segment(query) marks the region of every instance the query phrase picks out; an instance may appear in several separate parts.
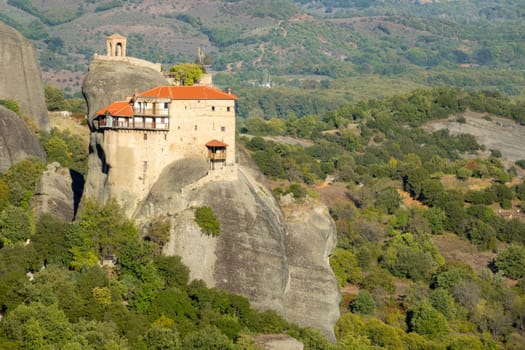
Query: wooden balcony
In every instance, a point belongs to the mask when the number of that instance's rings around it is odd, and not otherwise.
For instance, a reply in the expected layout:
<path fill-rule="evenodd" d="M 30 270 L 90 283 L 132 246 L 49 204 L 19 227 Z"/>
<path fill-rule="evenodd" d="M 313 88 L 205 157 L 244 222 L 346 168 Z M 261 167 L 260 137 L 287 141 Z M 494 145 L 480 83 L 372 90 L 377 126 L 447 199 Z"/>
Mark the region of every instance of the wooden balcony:
<path fill-rule="evenodd" d="M 209 150 L 208 153 L 208 157 L 210 160 L 211 161 L 225 161 L 226 159 L 226 152 L 225 150 L 221 152 L 217 151 L 218 152 L 213 152 Z"/>
<path fill-rule="evenodd" d="M 98 119 L 98 127 L 101 129 L 115 129 L 138 130 L 154 130 L 165 131 L 169 130 L 169 121 L 163 121 L 159 118 L 148 117 L 149 121 L 146 121 L 146 117 L 141 118 L 141 120 L 135 120 L 138 118 L 108 118 L 105 117 Z"/>

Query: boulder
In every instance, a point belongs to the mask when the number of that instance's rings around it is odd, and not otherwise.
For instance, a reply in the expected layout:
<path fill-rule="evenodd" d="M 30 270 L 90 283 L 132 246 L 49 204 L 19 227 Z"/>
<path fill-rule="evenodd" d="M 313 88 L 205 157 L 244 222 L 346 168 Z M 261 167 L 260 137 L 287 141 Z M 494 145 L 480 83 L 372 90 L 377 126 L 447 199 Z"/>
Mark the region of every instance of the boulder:
<path fill-rule="evenodd" d="M 167 82 L 162 73 L 150 68 L 138 66 L 124 61 L 108 61 L 94 59 L 89 67 L 89 71 L 82 84 L 82 91 L 88 105 L 88 123 L 92 129 L 92 122 L 98 110 L 114 102 L 130 97 L 136 91 L 142 92 L 160 85 L 166 85 Z M 105 159 L 105 151 L 102 146 L 102 134 L 93 130 L 90 136 L 90 152 L 88 162 L 89 171 L 86 181 L 85 191 L 86 195 L 103 201 L 107 199 L 109 193 L 106 187 L 107 177 L 107 165 Z"/>
<path fill-rule="evenodd" d="M 35 157 L 45 162 L 46 156 L 45 152 L 40 142 L 36 136 L 15 113 L 1 106 L 0 107 L 0 171 L 4 172 L 12 165 L 28 157 Z"/>
<path fill-rule="evenodd" d="M 0 78 L 0 100 L 12 99 L 18 102 L 20 109 L 20 114 L 31 118 L 40 130 L 49 130 L 49 122 L 44 92 L 44 85 L 42 80 L 40 67 L 36 55 L 35 50 L 31 43 L 18 32 L 14 29 L 0 22 Z"/>
<path fill-rule="evenodd" d="M 113 61 L 99 60 L 95 59 L 89 66 L 89 71 L 82 83 L 82 91 L 86 99 L 88 107 L 88 122 L 91 124 L 96 112 L 102 108 L 116 101 L 122 101 L 131 96 L 136 92 L 142 92 L 161 85 L 167 85 L 167 82 L 162 73 L 151 68 L 140 66 L 124 61 Z"/>
<path fill-rule="evenodd" d="M 47 170 L 43 174 L 37 186 L 37 188 L 30 204 L 32 208 L 37 216 L 43 213 L 50 214 L 65 221 L 72 221 L 75 217 L 77 208 L 82 194 L 83 186 L 83 179 L 82 175 L 73 171 L 68 168 L 61 167 L 58 162 L 53 162 L 47 166 Z"/>
<path fill-rule="evenodd" d="M 139 223 L 147 223 L 150 218 L 165 214 L 170 218 L 172 227 L 170 240 L 164 248 L 165 255 L 179 255 L 190 270 L 190 279 L 203 279 L 209 287 L 215 287 L 248 297 L 253 306 L 261 310 L 274 310 L 289 320 L 303 326 L 314 327 L 320 330 L 331 340 L 335 340 L 333 328 L 339 316 L 340 295 L 337 283 L 328 263 L 328 256 L 335 246 L 336 238 L 335 226 L 325 206 L 316 202 L 291 210 L 285 215 L 269 189 L 252 175 L 258 172 L 252 168 L 240 166 L 238 180 L 208 182 L 196 187 L 191 184 L 184 186 L 180 182 L 181 177 L 172 174 L 186 174 L 186 183 L 197 182 L 201 173 L 195 170 L 188 172 L 186 160 L 176 162 L 168 167 L 169 171 L 163 172 L 135 217 Z M 203 234 L 194 220 L 194 209 L 200 206 L 210 206 L 221 223 L 221 234 L 217 237 L 210 237 Z"/>

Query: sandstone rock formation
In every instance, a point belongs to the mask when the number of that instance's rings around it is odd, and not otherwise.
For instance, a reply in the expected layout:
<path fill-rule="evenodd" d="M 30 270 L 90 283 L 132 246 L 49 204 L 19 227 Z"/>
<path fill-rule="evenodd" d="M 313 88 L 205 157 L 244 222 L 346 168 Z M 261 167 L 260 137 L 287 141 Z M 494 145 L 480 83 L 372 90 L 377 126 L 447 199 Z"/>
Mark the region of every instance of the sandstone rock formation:
<path fill-rule="evenodd" d="M 45 162 L 46 157 L 45 152 L 36 135 L 32 133 L 22 120 L 13 112 L 1 106 L 0 107 L 0 171 L 6 171 L 11 165 L 20 161 L 28 157 L 35 157 Z"/>
<path fill-rule="evenodd" d="M 319 203 L 293 208 L 285 216 L 268 188 L 256 179 L 257 171 L 246 166 L 240 166 L 238 181 L 211 182 L 196 188 L 192 185 L 203 175 L 206 165 L 196 166 L 193 160 L 182 160 L 170 165 L 160 178 L 136 215 L 138 222 L 147 223 L 150 218 L 163 215 L 170 217 L 172 226 L 171 239 L 165 249 L 164 254 L 181 256 L 185 264 L 189 266 L 191 279 L 203 279 L 209 285 L 246 296 L 256 308 L 274 310 L 299 325 L 318 328 L 334 341 L 333 327 L 339 316 L 338 306 L 340 297 L 337 283 L 328 263 L 328 256 L 335 246 L 336 238 L 335 228 L 325 206 Z M 211 207 L 221 222 L 221 234 L 217 239 L 203 235 L 194 220 L 194 208 L 205 205 Z"/>
<path fill-rule="evenodd" d="M 136 91 L 141 92 L 160 85 L 166 85 L 167 82 L 162 73 L 147 67 L 142 67 L 122 61 L 93 60 L 89 67 L 89 71 L 83 82 L 82 91 L 86 99 L 88 106 L 89 123 L 91 123 L 95 113 L 102 108 L 116 101 L 121 101 L 132 95 Z"/>
<path fill-rule="evenodd" d="M 89 67 L 89 71 L 83 82 L 82 91 L 86 99 L 88 107 L 88 122 L 90 126 L 97 111 L 115 101 L 123 100 L 127 97 L 132 95 L 136 91 L 144 91 L 160 85 L 165 85 L 166 81 L 161 73 L 150 68 L 137 66 L 123 61 L 114 61 L 94 60 Z M 91 150 L 88 161 L 89 171 L 85 186 L 86 195 L 103 200 L 107 199 L 109 193 L 106 187 L 107 173 L 104 151 L 101 146 L 101 133 L 92 132 L 90 139 L 90 148 Z"/>
<path fill-rule="evenodd" d="M 12 99 L 17 101 L 20 107 L 20 113 L 21 115 L 30 117 L 41 130 L 49 130 L 49 123 L 44 93 L 44 87 L 39 66 L 34 49 L 31 43 L 18 32 L 0 21 L 0 100 L 5 99 Z"/>
<path fill-rule="evenodd" d="M 53 162 L 47 166 L 47 170 L 43 173 L 30 204 L 37 216 L 43 213 L 47 213 L 65 221 L 71 221 L 74 219 L 79 202 L 82 194 L 83 186 L 83 179 L 82 175 L 67 168 L 61 167 L 58 162 Z"/>
<path fill-rule="evenodd" d="M 191 279 L 202 279 L 211 287 L 216 287 L 246 296 L 254 307 L 264 310 L 272 309 L 302 326 L 309 326 L 321 329 L 330 339 L 335 340 L 333 327 L 339 315 L 339 305 L 340 295 L 336 281 L 328 263 L 328 256 L 335 245 L 336 235 L 334 225 L 324 205 L 317 203 L 291 210 L 285 215 L 279 204 L 264 182 L 264 177 L 251 163 L 248 157 L 237 153 L 241 161 L 237 180 L 204 182 L 209 165 L 204 159 L 182 159 L 166 165 L 144 200 L 138 204 L 132 215 L 139 225 L 147 224 L 159 215 L 167 216 L 171 223 L 171 240 L 165 247 L 165 254 L 180 255 L 189 268 Z M 143 70 L 120 63 L 95 61 L 90 67 L 90 71 L 83 84 L 83 90 L 88 102 L 90 116 L 107 104 L 131 94 L 130 88 L 144 90 L 166 82 L 160 80 L 158 72 Z M 86 195 L 104 200 L 112 196 L 112 184 L 107 182 L 108 166 L 101 140 L 104 135 L 92 131 L 88 178 L 85 191 Z M 203 235 L 194 220 L 194 209 L 200 206 L 210 206 L 221 222 L 221 235 L 216 238 Z"/>

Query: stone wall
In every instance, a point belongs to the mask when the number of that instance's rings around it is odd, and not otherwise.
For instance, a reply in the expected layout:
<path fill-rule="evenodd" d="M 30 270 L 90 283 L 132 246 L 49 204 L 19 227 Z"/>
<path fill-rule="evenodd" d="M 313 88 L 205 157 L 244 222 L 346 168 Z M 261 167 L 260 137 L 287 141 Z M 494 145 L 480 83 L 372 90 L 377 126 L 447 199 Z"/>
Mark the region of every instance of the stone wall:
<path fill-rule="evenodd" d="M 132 214 L 138 205 L 147 195 L 166 165 L 183 158 L 207 158 L 207 149 L 205 144 L 212 139 L 217 139 L 228 144 L 225 170 L 218 168 L 207 179 L 236 179 L 236 171 L 227 171 L 235 162 L 235 116 L 233 100 L 210 100 L 180 101 L 172 101 L 169 108 L 170 120 L 169 131 L 123 130 L 106 129 L 102 135 L 102 147 L 104 151 L 106 163 L 109 169 L 107 181 L 108 193 L 111 198 L 116 198 L 128 214 Z"/>
<path fill-rule="evenodd" d="M 133 57 L 125 56 L 110 56 L 94 54 L 94 60 L 115 61 L 121 62 L 125 62 L 133 65 L 152 69 L 161 73 L 162 67 L 160 63 L 153 63 L 146 60 L 141 59 Z"/>

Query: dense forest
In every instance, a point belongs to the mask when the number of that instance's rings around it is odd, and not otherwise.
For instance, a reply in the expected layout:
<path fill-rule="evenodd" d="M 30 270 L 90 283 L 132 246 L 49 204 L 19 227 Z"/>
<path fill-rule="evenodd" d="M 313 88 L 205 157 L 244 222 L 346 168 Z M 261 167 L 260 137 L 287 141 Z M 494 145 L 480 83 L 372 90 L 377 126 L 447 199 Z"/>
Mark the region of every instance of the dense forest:
<path fill-rule="evenodd" d="M 19 30 L 35 44 L 46 79 L 73 94 L 79 92 L 81 80 L 94 53 L 105 53 L 105 38 L 120 29 L 128 39 L 128 55 L 162 63 L 166 67 L 183 62 L 201 61 L 216 73 L 216 83 L 222 86 L 251 87 L 259 85 L 299 89 L 311 96 L 317 94 L 310 89 L 317 86 L 356 102 L 363 98 L 389 96 L 401 91 L 410 91 L 416 87 L 431 86 L 435 87 L 454 86 L 471 91 L 496 89 L 509 95 L 523 95 L 525 61 L 524 56 L 525 9 L 522 2 L 509 0 L 496 2 L 487 0 L 444 2 L 392 1 L 339 1 L 281 0 L 262 1 L 244 0 L 213 1 L 196 4 L 181 2 L 171 4 L 164 1 L 78 0 L 65 2 L 56 0 L 8 0 L 0 16 L 0 20 Z M 380 90 L 370 84 L 378 77 L 384 77 Z M 107 18 L 119 18 L 108 23 Z"/>
<path fill-rule="evenodd" d="M 525 103 L 492 92 L 467 92 L 457 89 L 436 88 L 418 90 L 389 98 L 359 102 L 319 114 L 269 118 L 253 116 L 239 119 L 240 141 L 271 181 L 276 198 L 291 193 L 296 201 L 325 200 L 336 223 L 339 244 L 329 260 L 342 291 L 341 316 L 336 325 L 337 344 L 331 344 L 320 333 L 290 324 L 273 312 L 256 312 L 245 298 L 204 286 L 203 281 L 189 281 L 188 270 L 178 257 L 161 256 L 161 246 L 167 242 L 169 227 L 165 218 L 157 217 L 141 228 L 126 218 L 115 201 L 103 205 L 85 198 L 75 222 L 64 222 L 45 214 L 35 218 L 29 204 L 44 164 L 30 158 L 15 165 L 0 176 L 0 311 L 0 348 L 13 349 L 255 349 L 254 336 L 261 333 L 286 333 L 302 341 L 307 349 L 519 349 L 525 340 L 525 223 L 522 218 L 497 215 L 502 210 L 525 210 L 525 185 L 522 180 L 525 158 L 509 164 L 497 149 L 487 150 L 472 135 L 425 131 L 424 125 L 434 119 L 453 118 L 464 124 L 463 112 L 476 111 L 488 119 L 501 115 L 519 125 L 525 122 Z M 77 136 L 56 129 L 40 135 L 50 162 L 57 161 L 85 175 L 87 154 Z M 485 266 L 447 256 L 442 242 L 462 244 L 475 255 L 491 254 Z M 203 207 L 196 220 L 206 234 L 220 234 L 220 223 Z M 322 184 L 327 176 L 335 179 L 330 186 L 344 196 L 324 197 Z M 278 135 L 309 142 L 296 145 L 272 141 Z M 56 95 L 47 93 L 48 103 L 56 102 Z M 476 181 L 485 183 L 480 187 L 471 186 Z"/>
<path fill-rule="evenodd" d="M 525 20 L 524 2 L 479 0 L 454 2 L 334 0 L 230 0 L 207 2 L 207 6 L 185 6 L 185 2 L 94 0 L 6 0 L 0 19 L 33 41 L 48 83 L 45 91 L 48 109 L 86 113 L 79 80 L 95 52 L 102 52 L 106 37 L 121 28 L 127 28 L 128 54 L 170 67 L 175 63 L 196 61 L 215 73 L 214 82 L 221 87 L 232 87 L 239 98 L 237 106 L 239 142 L 269 180 L 276 198 L 291 197 L 297 202 L 324 201 L 337 227 L 338 244 L 329 260 L 342 292 L 341 316 L 335 327 L 337 343 L 332 345 L 317 331 L 291 325 L 272 311 L 260 312 L 251 308 L 246 298 L 205 286 L 202 281 L 189 281 L 189 272 L 179 258 L 160 255 L 170 228 L 162 216 L 141 227 L 127 219 L 115 201 L 102 204 L 85 197 L 75 222 L 64 222 L 47 215 L 35 216 L 29 203 L 46 164 L 27 158 L 0 175 L 0 349 L 259 349 L 253 340 L 260 333 L 286 333 L 302 341 L 307 349 L 522 349 L 525 339 L 525 158 L 509 162 L 498 149 L 486 148 L 472 135 L 428 128 L 428 124 L 442 119 L 466 125 L 465 113 L 475 113 L 496 126 L 500 117 L 521 128 L 525 125 Z M 88 173 L 86 141 L 67 131 L 55 129 L 39 134 L 49 162 L 57 161 L 81 175 Z M 204 234 L 220 235 L 220 223 L 205 206 L 195 219 Z M 0 104 L 18 113 L 17 101 L 4 99 Z M 196 58 L 197 48 L 206 54 Z"/>
<path fill-rule="evenodd" d="M 500 116 L 512 119 L 520 126 L 525 122 L 525 104 L 497 93 L 483 92 L 470 93 L 456 89 L 419 89 L 411 93 L 380 100 L 368 100 L 319 115 L 268 119 L 249 117 L 241 122 L 240 130 L 252 137 L 241 136 L 244 145 L 265 174 L 274 180 L 274 193 L 278 196 L 290 193 L 299 201 L 324 194 L 318 185 L 328 176 L 337 180 L 331 184 L 345 195 L 327 200 L 338 230 L 338 247 L 331 258 L 332 266 L 343 292 L 342 315 L 336 327 L 340 345 L 352 338 L 352 348 L 361 349 L 454 349 L 521 348 L 524 341 L 523 316 L 525 312 L 525 222 L 521 216 L 498 216 L 503 209 L 518 214 L 525 206 L 525 185 L 521 177 L 525 160 L 518 160 L 513 164 L 502 160 L 499 150 L 488 150 L 469 134 L 452 135 L 447 129 L 434 132 L 424 131 L 423 125 L 435 119 L 455 118 L 458 123 L 465 123 L 462 112 L 475 111 L 483 114 L 485 119 Z M 486 265 L 469 264 L 464 259 L 444 259 L 445 250 L 436 243 L 458 240 L 477 253 L 491 252 L 493 257 Z M 311 140 L 310 146 L 274 142 L 276 135 Z M 472 183 L 483 180 L 484 185 L 477 189 Z M 418 205 L 409 205 L 403 194 Z"/>

